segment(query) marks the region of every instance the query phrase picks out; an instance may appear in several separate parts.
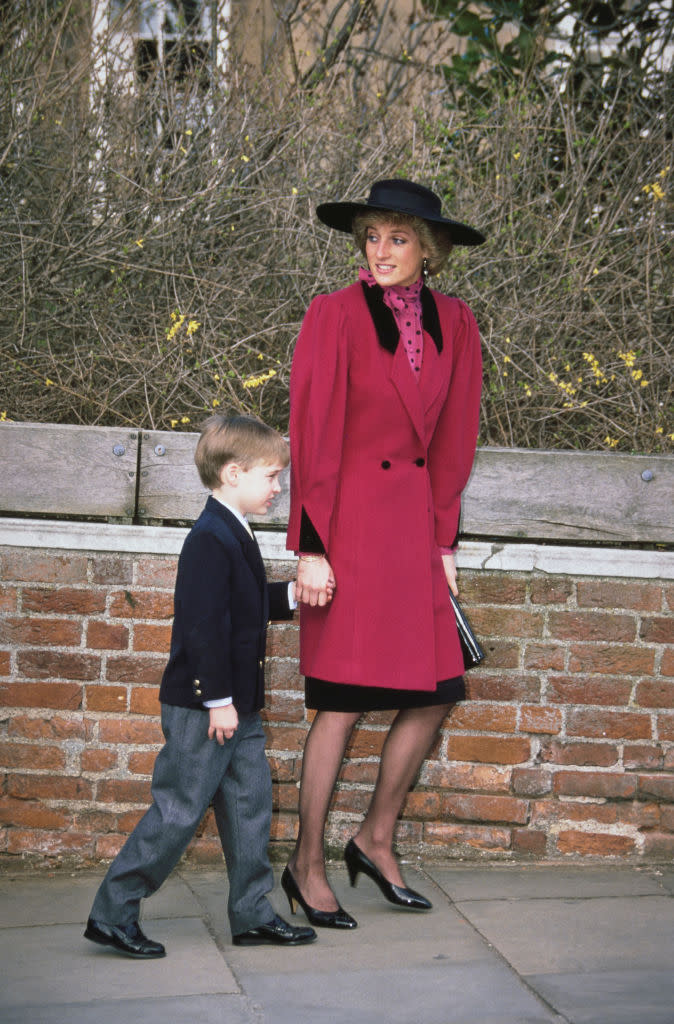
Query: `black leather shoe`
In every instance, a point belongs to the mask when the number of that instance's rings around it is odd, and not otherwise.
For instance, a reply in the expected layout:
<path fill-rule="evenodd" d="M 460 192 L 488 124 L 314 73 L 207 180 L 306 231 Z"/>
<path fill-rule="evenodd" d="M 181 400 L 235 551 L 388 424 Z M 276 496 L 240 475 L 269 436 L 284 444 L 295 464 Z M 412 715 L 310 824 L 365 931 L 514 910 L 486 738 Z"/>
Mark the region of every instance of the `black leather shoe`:
<path fill-rule="evenodd" d="M 387 900 L 397 906 L 418 910 L 432 910 L 432 904 L 423 896 L 414 890 L 396 885 L 387 880 L 372 861 L 362 852 L 351 838 L 346 846 L 344 856 L 352 887 L 355 886 L 358 873 L 362 872 L 367 875 L 376 883 Z"/>
<path fill-rule="evenodd" d="M 304 900 L 295 879 L 292 875 L 287 865 L 281 877 L 281 884 L 287 896 L 292 914 L 296 913 L 297 903 L 301 906 L 309 922 L 316 927 L 325 927 L 343 929 L 352 929 L 357 927 L 357 921 L 339 905 L 336 911 L 322 911 L 312 907 Z"/>
<path fill-rule="evenodd" d="M 165 946 L 146 937 L 140 929 L 137 921 L 128 926 L 112 926 L 89 917 L 84 937 L 98 944 L 111 947 L 125 955 L 133 958 L 144 959 L 162 958 L 166 955 Z"/>
<path fill-rule="evenodd" d="M 291 925 L 277 914 L 271 921 L 242 933 L 232 936 L 233 944 L 241 946 L 249 946 L 267 944 L 288 945 L 299 945 L 313 942 L 317 937 L 316 933 L 312 927 L 296 927 Z"/>

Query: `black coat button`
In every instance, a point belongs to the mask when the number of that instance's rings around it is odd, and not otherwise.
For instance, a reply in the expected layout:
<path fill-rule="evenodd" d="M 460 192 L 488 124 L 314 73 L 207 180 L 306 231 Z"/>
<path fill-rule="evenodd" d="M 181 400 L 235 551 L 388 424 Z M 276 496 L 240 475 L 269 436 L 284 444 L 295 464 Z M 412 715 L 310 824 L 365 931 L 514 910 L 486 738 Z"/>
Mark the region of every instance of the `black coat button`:
<path fill-rule="evenodd" d="M 381 463 L 381 468 L 387 470 L 391 467 L 391 462 L 388 460 L 383 460 Z"/>
<path fill-rule="evenodd" d="M 419 467 L 423 467 L 425 464 L 425 459 L 422 457 L 420 457 L 415 460 L 415 464 Z"/>

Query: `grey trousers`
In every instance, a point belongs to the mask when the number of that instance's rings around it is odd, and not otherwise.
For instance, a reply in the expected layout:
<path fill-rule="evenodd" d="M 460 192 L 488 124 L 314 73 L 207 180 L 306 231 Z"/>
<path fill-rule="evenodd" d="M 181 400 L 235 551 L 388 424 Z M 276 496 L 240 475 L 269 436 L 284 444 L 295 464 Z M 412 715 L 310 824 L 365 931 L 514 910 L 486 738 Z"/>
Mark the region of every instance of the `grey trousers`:
<path fill-rule="evenodd" d="M 228 916 L 233 935 L 271 921 L 275 912 L 265 895 L 274 887 L 268 852 L 272 802 L 270 771 L 265 753 L 265 738 L 259 714 L 239 715 L 239 725 L 233 737 L 222 746 L 208 738 L 208 712 L 162 704 L 161 715 L 165 744 L 157 756 L 153 773 L 151 805 L 111 865 L 94 899 L 90 917 L 110 925 L 125 926 L 139 919 L 140 900 L 156 891 L 174 868 L 195 833 L 211 802 L 226 862 L 229 884 Z"/>

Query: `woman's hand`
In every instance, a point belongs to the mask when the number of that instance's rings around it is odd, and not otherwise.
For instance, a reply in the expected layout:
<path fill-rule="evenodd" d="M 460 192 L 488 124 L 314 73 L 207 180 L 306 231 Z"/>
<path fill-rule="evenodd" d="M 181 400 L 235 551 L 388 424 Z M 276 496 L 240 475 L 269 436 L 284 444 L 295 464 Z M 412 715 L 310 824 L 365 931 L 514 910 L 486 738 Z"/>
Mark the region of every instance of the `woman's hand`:
<path fill-rule="evenodd" d="M 304 556 L 300 555 L 298 563 L 297 580 L 295 586 L 296 601 L 314 606 L 324 606 L 332 600 L 336 583 L 333 571 L 325 555 L 312 555 Z"/>
<path fill-rule="evenodd" d="M 454 554 L 443 554 L 442 557 L 443 565 L 447 581 L 452 594 L 458 598 L 457 574 Z"/>

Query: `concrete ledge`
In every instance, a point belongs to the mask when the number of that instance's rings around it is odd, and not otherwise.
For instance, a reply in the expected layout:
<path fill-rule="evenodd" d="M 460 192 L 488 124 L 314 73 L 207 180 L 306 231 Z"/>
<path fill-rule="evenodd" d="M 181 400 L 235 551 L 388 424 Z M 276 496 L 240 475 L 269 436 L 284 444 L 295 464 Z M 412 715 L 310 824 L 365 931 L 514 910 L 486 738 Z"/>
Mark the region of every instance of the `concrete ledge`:
<path fill-rule="evenodd" d="M 461 544 L 457 557 L 458 567 L 475 570 L 525 572 L 621 578 L 674 580 L 674 551 L 664 551 L 595 547 L 591 546 L 467 541 Z M 35 548 L 39 549 L 167 555 L 178 555 L 188 528 L 124 525 L 55 520 L 7 519 L 0 519 L 0 546 Z M 294 555 L 285 549 L 285 531 L 257 529 L 256 533 L 263 557 L 270 561 L 294 560 Z"/>

